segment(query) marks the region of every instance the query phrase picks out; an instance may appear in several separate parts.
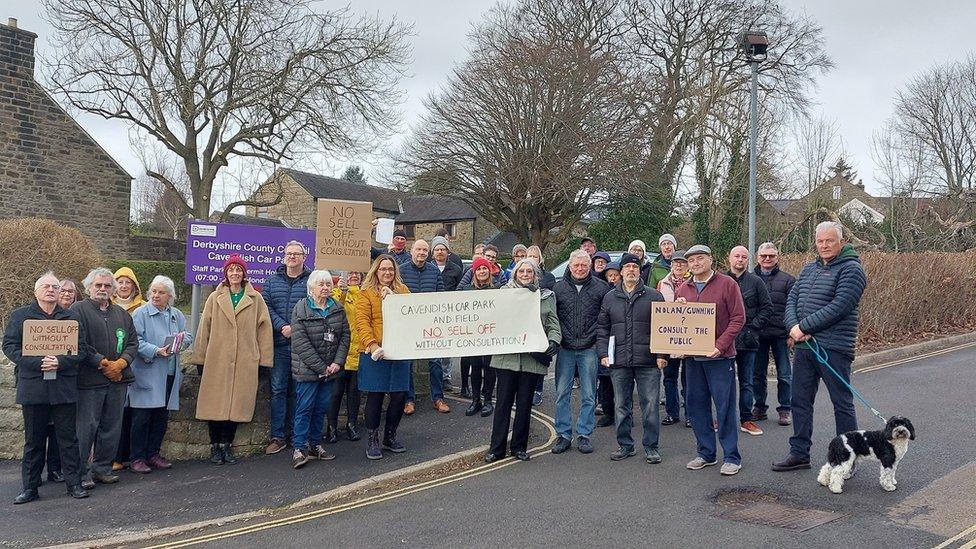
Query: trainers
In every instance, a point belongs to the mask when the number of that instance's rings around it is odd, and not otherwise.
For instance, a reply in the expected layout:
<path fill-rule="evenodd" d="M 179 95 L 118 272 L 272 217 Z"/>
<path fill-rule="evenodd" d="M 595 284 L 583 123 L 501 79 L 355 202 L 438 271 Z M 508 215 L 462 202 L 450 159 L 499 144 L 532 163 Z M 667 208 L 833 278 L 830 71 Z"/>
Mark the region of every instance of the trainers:
<path fill-rule="evenodd" d="M 712 466 L 717 464 L 717 460 L 707 461 L 703 457 L 698 456 L 686 464 L 686 468 L 692 470 L 699 470 L 704 468 L 708 466 Z"/>
<path fill-rule="evenodd" d="M 751 413 L 751 421 L 758 421 L 767 420 L 768 418 L 766 411 L 758 408 L 754 407 Z"/>
<path fill-rule="evenodd" d="M 532 404 L 533 406 L 537 406 L 541 405 L 542 401 L 542 392 L 540 391 L 535 391 L 533 397 Z"/>
<path fill-rule="evenodd" d="M 782 426 L 788 426 L 792 424 L 791 415 L 790 411 L 779 411 L 779 418 L 778 423 Z"/>
<path fill-rule="evenodd" d="M 298 469 L 302 467 L 308 463 L 309 459 L 308 455 L 304 451 L 300 449 L 295 449 L 293 453 L 292 463 L 294 469 Z"/>
<path fill-rule="evenodd" d="M 589 454 L 593 452 L 593 447 L 591 442 L 589 438 L 580 436 L 577 440 L 577 448 L 581 453 L 585 454 Z"/>
<path fill-rule="evenodd" d="M 742 468 L 741 464 L 738 464 L 729 462 L 725 462 L 721 467 L 720 472 L 721 475 L 730 476 L 737 474 Z"/>
<path fill-rule="evenodd" d="M 336 459 L 336 455 L 328 451 L 320 444 L 314 447 L 309 454 L 309 459 L 313 459 L 317 460 L 328 461 Z"/>
<path fill-rule="evenodd" d="M 678 422 L 678 419 L 669 415 L 667 415 L 661 420 L 661 424 L 666 426 L 674 424 Z"/>
<path fill-rule="evenodd" d="M 762 429 L 752 421 L 745 421 L 740 424 L 740 431 L 747 433 L 753 436 L 758 436 L 764 433 Z"/>
<path fill-rule="evenodd" d="M 284 440 L 273 438 L 265 449 L 265 455 L 271 455 L 276 454 L 286 448 L 286 444 Z"/>
<path fill-rule="evenodd" d="M 432 406 L 437 412 L 444 413 L 450 413 L 450 407 L 443 400 L 439 399 L 434 401 Z"/>
<path fill-rule="evenodd" d="M 415 403 L 411 401 L 408 401 L 404 406 L 404 415 L 410 416 L 411 415 L 415 412 Z"/>
<path fill-rule="evenodd" d="M 552 448 L 550 453 L 556 454 L 560 454 L 566 452 L 571 446 L 571 441 L 563 437 L 559 437 L 558 439 Z"/>
<path fill-rule="evenodd" d="M 781 461 L 772 463 L 771 470 L 779 472 L 792 471 L 802 469 L 810 469 L 811 467 L 809 459 L 804 460 L 796 456 L 790 454 Z"/>
<path fill-rule="evenodd" d="M 614 461 L 619 461 L 635 455 L 636 455 L 636 447 L 620 447 L 610 454 L 610 459 Z"/>
<path fill-rule="evenodd" d="M 645 450 L 645 461 L 650 464 L 658 464 L 662 462 L 662 459 L 659 452 L 653 449 L 651 450 Z"/>

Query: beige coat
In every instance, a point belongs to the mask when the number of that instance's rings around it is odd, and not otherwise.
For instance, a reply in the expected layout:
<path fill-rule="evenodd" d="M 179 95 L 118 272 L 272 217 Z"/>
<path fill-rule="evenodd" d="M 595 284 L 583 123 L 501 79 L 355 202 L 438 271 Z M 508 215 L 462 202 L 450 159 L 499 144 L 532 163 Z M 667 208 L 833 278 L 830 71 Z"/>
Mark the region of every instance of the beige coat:
<path fill-rule="evenodd" d="M 201 420 L 248 422 L 252 421 L 258 385 L 258 366 L 269 367 L 273 366 L 273 334 L 269 310 L 260 293 L 246 281 L 244 295 L 235 310 L 231 301 L 229 288 L 222 284 L 209 296 L 204 307 L 190 363 L 204 365 L 195 417 Z"/>

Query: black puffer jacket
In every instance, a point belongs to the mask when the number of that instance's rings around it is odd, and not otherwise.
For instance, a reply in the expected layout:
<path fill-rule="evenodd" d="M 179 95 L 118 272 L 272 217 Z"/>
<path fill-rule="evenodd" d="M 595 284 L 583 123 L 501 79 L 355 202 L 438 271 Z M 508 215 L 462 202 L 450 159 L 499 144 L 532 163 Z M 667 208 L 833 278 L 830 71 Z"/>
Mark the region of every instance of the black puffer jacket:
<path fill-rule="evenodd" d="M 611 336 L 615 338 L 615 352 L 611 368 L 630 367 L 656 367 L 657 354 L 650 351 L 650 328 L 651 302 L 664 302 L 663 294 L 642 284 L 631 296 L 623 289 L 621 282 L 604 296 L 597 322 L 597 351 L 600 358 L 608 357 L 609 340 Z M 662 354 L 660 358 L 668 358 Z"/>
<path fill-rule="evenodd" d="M 292 334 L 291 341 L 291 369 L 294 380 L 300 382 L 318 381 L 320 375 L 324 374 L 329 365 L 333 363 L 344 366 L 350 344 L 351 334 L 347 318 L 342 305 L 333 299 L 328 299 L 331 304 L 325 317 L 322 316 L 310 306 L 308 298 L 297 301 L 291 317 Z"/>
<path fill-rule="evenodd" d="M 772 315 L 772 304 L 767 287 L 760 277 L 750 272 L 746 271 L 738 278 L 730 271 L 726 273 L 738 283 L 745 310 L 745 324 L 737 336 L 735 342 L 736 351 L 751 351 L 758 350 L 758 339 L 760 331 L 767 326 Z"/>
<path fill-rule="evenodd" d="M 596 321 L 599 315 L 602 304 L 603 298 L 610 289 L 610 285 L 592 275 L 590 271 L 580 283 L 582 287 L 579 291 L 576 286 L 577 282 L 568 274 L 555 284 L 553 290 L 557 298 L 556 307 L 562 333 L 562 347 L 572 350 L 588 349 L 595 344 L 597 335 Z"/>
<path fill-rule="evenodd" d="M 784 325 L 784 318 L 787 300 L 790 292 L 795 282 L 795 278 L 790 274 L 780 270 L 778 266 L 774 267 L 768 275 L 763 273 L 761 267 L 756 265 L 755 272 L 765 283 L 769 292 L 772 305 L 772 312 L 769 322 L 759 331 L 759 336 L 764 339 L 782 339 L 787 337 L 788 333 Z"/>
<path fill-rule="evenodd" d="M 447 261 L 444 269 L 441 273 L 441 277 L 444 284 L 444 291 L 454 291 L 461 288 L 458 287 L 463 274 L 463 269 L 451 261 Z M 435 262 L 433 266 L 437 266 Z"/>

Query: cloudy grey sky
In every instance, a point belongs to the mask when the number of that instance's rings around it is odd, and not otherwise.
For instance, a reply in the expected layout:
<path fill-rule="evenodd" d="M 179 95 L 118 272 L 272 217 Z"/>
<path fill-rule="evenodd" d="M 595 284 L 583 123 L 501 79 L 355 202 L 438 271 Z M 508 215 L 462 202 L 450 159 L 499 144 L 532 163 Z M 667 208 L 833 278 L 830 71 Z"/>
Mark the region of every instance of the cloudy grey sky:
<path fill-rule="evenodd" d="M 808 15 L 823 27 L 827 50 L 837 64 L 835 70 L 820 78 L 813 115 L 825 117 L 837 123 L 850 160 L 870 190 L 880 191 L 872 176 L 873 168 L 870 152 L 872 134 L 890 114 L 893 96 L 910 78 L 934 64 L 965 58 L 976 50 L 976 33 L 972 33 L 972 22 L 976 17 L 976 2 L 930 0 L 924 3 L 914 0 L 782 0 L 789 9 Z M 396 17 L 414 25 L 412 75 L 403 83 L 408 96 L 404 105 L 404 133 L 421 114 L 423 98 L 442 84 L 453 66 L 466 56 L 466 35 L 472 22 L 477 21 L 493 4 L 487 0 L 357 0 L 352 3 L 354 10 Z M 90 133 L 135 176 L 142 172 L 139 162 L 131 151 L 125 127 L 119 124 L 82 116 L 78 119 Z M 37 0 L 8 0 L 0 17 L 17 17 L 20 27 L 38 33 L 38 49 L 45 50 L 49 26 L 41 19 Z M 329 175 L 339 175 L 350 159 L 333 158 L 317 162 L 317 171 Z M 381 156 L 364 162 L 368 176 L 382 162 Z M 389 146 L 396 147 L 399 136 Z"/>

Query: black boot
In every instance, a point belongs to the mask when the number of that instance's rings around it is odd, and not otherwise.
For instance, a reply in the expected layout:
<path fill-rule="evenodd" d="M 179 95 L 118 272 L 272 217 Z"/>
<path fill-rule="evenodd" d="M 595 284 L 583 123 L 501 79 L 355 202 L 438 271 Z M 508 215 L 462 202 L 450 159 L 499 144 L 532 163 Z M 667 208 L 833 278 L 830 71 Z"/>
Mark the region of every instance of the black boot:
<path fill-rule="evenodd" d="M 348 440 L 353 441 L 357 441 L 361 439 L 361 436 L 357 428 L 355 423 L 347 423 L 346 427 L 346 431 Z"/>
<path fill-rule="evenodd" d="M 479 412 L 483 409 L 483 405 L 481 399 L 474 399 L 465 412 L 465 416 L 473 416 Z"/>
<path fill-rule="evenodd" d="M 224 463 L 224 459 L 222 449 L 220 444 L 214 443 L 210 445 L 211 447 L 211 454 L 210 463 L 217 465 L 221 465 Z"/>
<path fill-rule="evenodd" d="M 224 463 L 233 465 L 239 461 L 233 452 L 232 443 L 225 443 L 221 445 L 221 451 Z"/>
<path fill-rule="evenodd" d="M 330 423 L 327 427 L 325 436 L 323 438 L 324 442 L 328 444 L 333 444 L 337 442 L 336 426 Z"/>

